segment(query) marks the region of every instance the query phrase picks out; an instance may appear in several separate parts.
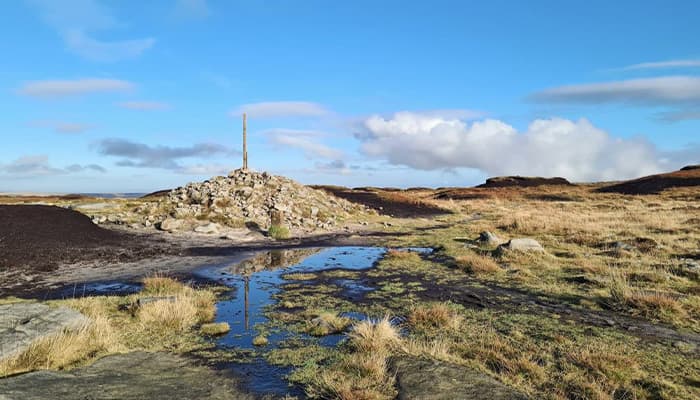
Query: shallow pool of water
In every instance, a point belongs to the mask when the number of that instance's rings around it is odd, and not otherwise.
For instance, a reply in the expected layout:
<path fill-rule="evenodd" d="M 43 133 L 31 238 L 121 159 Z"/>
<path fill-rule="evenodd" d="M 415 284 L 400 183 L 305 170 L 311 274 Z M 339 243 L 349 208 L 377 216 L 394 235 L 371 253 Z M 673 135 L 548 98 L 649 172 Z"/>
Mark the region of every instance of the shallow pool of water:
<path fill-rule="evenodd" d="M 257 253 L 245 261 L 231 265 L 203 268 L 195 273 L 200 277 L 217 281 L 233 289 L 233 296 L 218 303 L 216 321 L 229 323 L 231 330 L 228 334 L 217 339 L 217 344 L 222 348 L 253 349 L 253 340 L 259 333 L 256 328 L 268 321 L 265 315 L 266 308 L 275 303 L 274 295 L 281 290 L 281 285 L 289 281 L 283 278 L 286 274 L 297 273 L 313 273 L 335 269 L 356 271 L 369 269 L 385 255 L 387 249 L 378 247 L 335 247 L 319 249 L 277 250 Z M 238 374 L 243 376 L 249 389 L 256 393 L 301 395 L 301 391 L 297 388 L 290 387 L 285 379 L 288 369 L 268 365 L 261 356 L 249 362 L 228 365 Z M 352 279 L 341 278 L 334 282 L 350 292 L 363 293 L 375 290 Z M 295 334 L 287 331 L 268 332 L 267 338 L 270 343 L 260 351 L 268 351 Z M 335 346 L 345 337 L 344 333 L 312 339 L 324 346 Z M 360 313 L 346 313 L 348 317 L 360 320 L 366 317 Z M 409 250 L 425 253 L 430 249 L 414 248 Z"/>

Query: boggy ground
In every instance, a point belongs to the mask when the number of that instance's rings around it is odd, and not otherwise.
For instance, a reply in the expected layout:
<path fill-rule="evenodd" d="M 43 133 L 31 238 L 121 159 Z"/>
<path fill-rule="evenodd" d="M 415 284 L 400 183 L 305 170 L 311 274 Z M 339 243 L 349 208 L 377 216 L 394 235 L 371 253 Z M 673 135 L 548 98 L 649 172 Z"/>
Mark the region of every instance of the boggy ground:
<path fill-rule="evenodd" d="M 424 190 L 378 193 L 411 204 L 425 204 L 450 212 L 427 218 L 400 219 L 378 216 L 368 221 L 369 229 L 382 230 L 386 236 L 373 236 L 372 243 L 396 247 L 420 246 L 436 249 L 430 256 L 395 250 L 371 269 L 359 271 L 334 270 L 287 276 L 276 303 L 268 309 L 269 323 L 260 331 L 273 331 L 281 326 L 304 335 L 348 334 L 348 339 L 333 347 L 322 347 L 315 341 L 290 339 L 264 355 L 270 363 L 293 368 L 288 378 L 312 398 L 388 399 L 400 396 L 404 383 L 398 370 L 411 359 L 430 362 L 428 369 L 478 371 L 531 398 L 558 399 L 692 399 L 700 397 L 700 287 L 697 263 L 700 258 L 700 197 L 696 187 L 679 188 L 653 195 L 633 196 L 595 192 L 599 185 L 524 188 Z M 488 230 L 504 240 L 526 236 L 538 240 L 546 251 L 541 253 L 497 252 L 495 243 L 478 242 L 480 232 Z M 197 248 L 201 256 L 235 255 L 236 249 L 225 243 L 202 242 Z M 348 290 L 347 280 L 373 290 Z M 345 315 L 371 317 L 370 321 L 354 322 Z"/>
<path fill-rule="evenodd" d="M 347 398 L 395 398 L 397 390 L 392 360 L 413 356 L 442 361 L 481 371 L 534 398 L 561 399 L 692 399 L 700 396 L 700 288 L 697 263 L 700 245 L 700 210 L 696 188 L 675 189 L 658 195 L 625 196 L 596 193 L 594 186 L 515 189 L 467 190 L 486 198 L 459 201 L 435 200 L 436 191 L 412 191 L 415 200 L 452 210 L 453 214 L 427 221 L 402 222 L 387 229 L 410 234 L 382 241 L 385 245 L 431 247 L 437 250 L 427 257 L 408 252 L 392 252 L 373 269 L 362 271 L 335 270 L 290 276 L 270 314 L 271 322 L 315 334 L 318 318 L 329 319 L 328 326 L 341 326 L 344 313 L 357 313 L 377 319 L 390 315 L 397 330 L 405 335 L 395 343 L 385 344 L 367 351 L 353 338 L 333 349 L 293 342 L 269 353 L 270 362 L 296 367 L 289 380 L 305 385 L 309 394 L 320 397 Z M 485 229 L 504 239 L 528 237 L 537 239 L 546 250 L 541 253 L 496 252 L 496 245 L 476 240 Z M 352 291 L 342 282 L 349 279 L 370 290 Z"/>

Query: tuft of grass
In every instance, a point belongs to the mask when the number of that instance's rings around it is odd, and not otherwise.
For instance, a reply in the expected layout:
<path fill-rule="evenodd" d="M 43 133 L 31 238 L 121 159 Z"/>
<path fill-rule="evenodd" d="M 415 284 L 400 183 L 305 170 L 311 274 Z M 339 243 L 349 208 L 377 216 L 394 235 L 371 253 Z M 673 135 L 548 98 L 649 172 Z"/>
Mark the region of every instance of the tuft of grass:
<path fill-rule="evenodd" d="M 289 238 L 290 237 L 290 233 L 287 227 L 280 225 L 272 225 L 268 230 L 268 236 L 276 240 L 280 240 Z"/>
<path fill-rule="evenodd" d="M 39 340 L 31 344 L 29 348 L 16 356 L 2 360 L 0 364 L 0 377 L 18 373 L 41 369 L 57 369 L 86 360 L 101 354 L 119 351 L 123 348 L 120 344 L 118 336 L 106 318 L 102 317 L 92 320 L 76 330 L 65 330 L 54 335 Z"/>
<path fill-rule="evenodd" d="M 200 328 L 200 333 L 210 336 L 214 336 L 226 334 L 230 331 L 230 325 L 226 322 L 221 322 L 219 323 L 207 323 L 203 324 Z"/>
<path fill-rule="evenodd" d="M 265 335 L 261 334 L 260 334 L 253 339 L 252 344 L 255 346 L 260 346 L 258 347 L 266 346 L 270 343 L 268 339 Z"/>
<path fill-rule="evenodd" d="M 313 336 L 324 336 L 341 332 L 345 330 L 350 325 L 351 321 L 349 318 L 341 317 L 336 313 L 332 312 L 322 312 L 317 317 L 310 321 L 307 321 L 307 333 Z"/>
<path fill-rule="evenodd" d="M 398 349 L 401 341 L 397 328 L 392 325 L 388 317 L 377 320 L 368 320 L 356 323 L 349 335 L 351 347 L 356 351 L 337 360 L 331 365 L 320 370 L 317 376 L 307 385 L 307 394 L 313 398 L 329 398 L 345 400 L 386 400 L 396 398 L 395 377 L 388 372 L 387 364 L 391 349 Z"/>
<path fill-rule="evenodd" d="M 364 352 L 385 352 L 389 349 L 394 347 L 399 344 L 400 340 L 399 330 L 391 323 L 389 316 L 386 316 L 378 320 L 365 320 L 354 324 L 351 331 L 348 336 L 353 347 L 359 351 Z"/>
<path fill-rule="evenodd" d="M 474 253 L 468 253 L 468 254 L 460 256 L 456 258 L 457 265 L 461 268 L 471 273 L 478 274 L 493 274 L 502 270 L 499 266 L 492 258 Z"/>
<path fill-rule="evenodd" d="M 668 321 L 673 321 L 674 319 L 687 317 L 687 313 L 679 301 L 667 294 L 656 290 L 643 290 L 631 286 L 625 275 L 619 272 L 611 273 L 608 285 L 609 286 L 610 298 L 613 304 L 618 307 L 629 308 L 640 312 L 647 317 L 653 318 L 657 318 Z"/>
<path fill-rule="evenodd" d="M 147 277 L 142 279 L 143 288 L 140 294 L 159 296 L 180 294 L 188 289 L 188 287 L 174 279 L 168 277 L 155 275 L 157 276 Z"/>
<path fill-rule="evenodd" d="M 408 316 L 408 323 L 414 328 L 422 330 L 458 330 L 462 322 L 462 317 L 451 308 L 448 303 L 434 303 L 427 305 L 420 305 L 413 308 Z"/>

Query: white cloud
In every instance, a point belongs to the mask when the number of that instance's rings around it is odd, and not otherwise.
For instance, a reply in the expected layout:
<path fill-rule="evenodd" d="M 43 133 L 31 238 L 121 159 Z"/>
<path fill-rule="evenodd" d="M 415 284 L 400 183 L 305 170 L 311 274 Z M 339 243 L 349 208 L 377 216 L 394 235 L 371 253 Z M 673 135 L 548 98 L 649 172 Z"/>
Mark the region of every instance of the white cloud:
<path fill-rule="evenodd" d="M 93 61 L 110 62 L 136 57 L 140 55 L 155 44 L 155 39 L 150 37 L 146 38 L 106 41 L 100 40 L 94 37 L 94 32 L 124 28 L 125 26 L 116 19 L 109 9 L 96 0 L 64 0 L 60 1 L 48 0 L 32 0 L 29 2 L 36 7 L 47 24 L 56 30 L 62 38 L 69 50 L 85 58 Z"/>
<path fill-rule="evenodd" d="M 393 165 L 403 165 L 422 170 L 431 170 L 455 168 L 472 168 L 480 170 L 489 175 L 515 175 L 562 176 L 575 181 L 609 180 L 629 178 L 658 172 L 668 168 L 662 159 L 663 155 L 649 142 L 641 138 L 633 139 L 615 138 L 584 119 L 574 121 L 558 118 L 534 120 L 523 133 L 499 120 L 487 119 L 469 124 L 459 120 L 439 117 L 429 117 L 408 112 L 401 112 L 388 119 L 377 116 L 371 117 L 365 121 L 365 130 L 355 135 L 362 143 L 362 151 L 369 156 L 386 160 Z M 674 163 L 682 164 L 682 159 L 674 159 Z"/>
<path fill-rule="evenodd" d="M 208 4 L 206 0 L 177 0 L 175 6 L 174 14 L 178 18 L 194 19 L 198 19 L 205 18 L 211 14 L 210 9 Z"/>
<path fill-rule="evenodd" d="M 700 77 L 684 76 L 669 76 L 663 77 L 636 79 L 601 83 L 597 83 L 563 86 L 544 90 L 531 95 L 530 99 L 541 102 L 558 103 L 579 103 L 590 104 L 613 103 L 627 103 L 649 105 L 664 105 L 691 102 L 700 102 Z"/>
<path fill-rule="evenodd" d="M 112 92 L 129 91 L 135 86 L 130 82 L 122 80 L 112 79 L 90 78 L 67 80 L 47 80 L 28 82 L 17 91 L 21 94 L 34 97 L 51 98 L 71 96 L 102 92 Z"/>
<path fill-rule="evenodd" d="M 320 104 L 311 102 L 299 101 L 277 101 L 275 102 L 262 102 L 245 104 L 230 112 L 230 116 L 239 117 L 243 113 L 247 113 L 249 117 L 260 118 L 291 117 L 316 117 L 325 115 L 330 112 Z"/>
<path fill-rule="evenodd" d="M 149 111 L 166 110 L 170 108 L 169 104 L 163 102 L 149 101 L 128 101 L 124 102 L 118 103 L 118 106 L 128 109 L 134 110 Z"/>
<path fill-rule="evenodd" d="M 302 150 L 308 159 L 319 158 L 336 160 L 344 158 L 344 152 L 318 142 L 319 139 L 326 135 L 320 132 L 285 129 L 277 129 L 264 132 L 272 144 L 279 146 L 296 148 Z"/>
<path fill-rule="evenodd" d="M 107 171 L 101 166 L 94 164 L 84 165 L 76 164 L 70 165 L 65 168 L 59 168 L 51 166 L 47 155 L 31 155 L 21 157 L 8 164 L 0 164 L 0 173 L 19 178 L 43 176 L 48 176 L 82 172 L 89 171 L 103 173 Z"/>
<path fill-rule="evenodd" d="M 652 62 L 647 62 L 635 64 L 623 67 L 618 69 L 622 71 L 639 70 L 656 69 L 679 68 L 693 68 L 700 67 L 700 59 L 679 59 L 675 60 L 671 60 Z"/>

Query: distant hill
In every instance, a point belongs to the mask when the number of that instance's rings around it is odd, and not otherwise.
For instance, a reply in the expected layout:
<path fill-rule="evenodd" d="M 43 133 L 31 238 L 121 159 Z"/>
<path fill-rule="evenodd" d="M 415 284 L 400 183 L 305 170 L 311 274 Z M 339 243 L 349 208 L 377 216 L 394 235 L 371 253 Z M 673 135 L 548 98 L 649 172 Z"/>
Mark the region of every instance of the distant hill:
<path fill-rule="evenodd" d="M 700 165 L 692 165 L 685 167 L 678 171 L 648 176 L 636 179 L 621 182 L 600 188 L 596 191 L 604 193 L 639 194 L 657 194 L 667 189 L 679 187 L 685 187 L 700 186 Z"/>
<path fill-rule="evenodd" d="M 488 178 L 484 184 L 476 186 L 478 188 L 489 188 L 512 187 L 529 187 L 549 185 L 564 185 L 568 186 L 573 184 L 564 178 L 558 177 L 547 178 L 541 177 L 503 176 L 505 177 L 496 177 Z"/>

